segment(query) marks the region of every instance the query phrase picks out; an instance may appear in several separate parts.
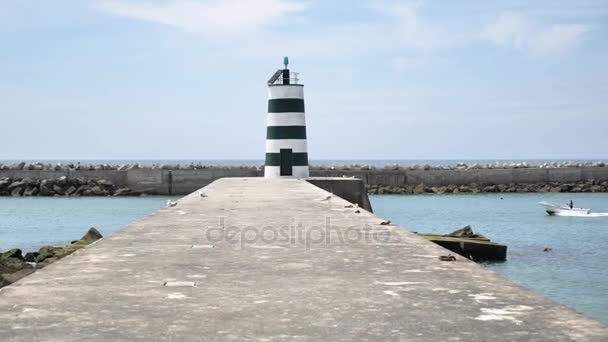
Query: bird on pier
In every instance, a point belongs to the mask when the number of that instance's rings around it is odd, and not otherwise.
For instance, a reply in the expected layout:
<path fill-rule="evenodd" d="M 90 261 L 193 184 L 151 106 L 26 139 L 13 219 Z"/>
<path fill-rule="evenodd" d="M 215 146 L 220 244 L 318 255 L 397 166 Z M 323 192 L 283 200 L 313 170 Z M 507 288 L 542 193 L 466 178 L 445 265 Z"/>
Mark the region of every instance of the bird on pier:
<path fill-rule="evenodd" d="M 175 207 L 178 203 L 177 201 L 167 200 L 166 205 L 168 207 Z"/>

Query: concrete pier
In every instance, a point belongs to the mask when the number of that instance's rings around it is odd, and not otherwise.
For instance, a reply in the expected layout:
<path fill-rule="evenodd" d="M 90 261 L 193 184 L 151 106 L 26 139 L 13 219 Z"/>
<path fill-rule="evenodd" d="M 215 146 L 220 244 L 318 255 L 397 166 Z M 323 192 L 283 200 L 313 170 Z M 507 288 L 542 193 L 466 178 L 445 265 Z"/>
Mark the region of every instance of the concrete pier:
<path fill-rule="evenodd" d="M 65 341 L 100 340 L 253 340 L 257 341 L 300 340 L 324 341 L 345 340 L 421 341 L 570 341 L 607 341 L 608 331 L 605 326 L 520 287 L 463 258 L 453 262 L 438 260 L 448 251 L 350 204 L 305 181 L 295 179 L 225 178 L 179 200 L 175 207 L 164 209 L 0 291 L 0 341 L 60 340 Z"/>

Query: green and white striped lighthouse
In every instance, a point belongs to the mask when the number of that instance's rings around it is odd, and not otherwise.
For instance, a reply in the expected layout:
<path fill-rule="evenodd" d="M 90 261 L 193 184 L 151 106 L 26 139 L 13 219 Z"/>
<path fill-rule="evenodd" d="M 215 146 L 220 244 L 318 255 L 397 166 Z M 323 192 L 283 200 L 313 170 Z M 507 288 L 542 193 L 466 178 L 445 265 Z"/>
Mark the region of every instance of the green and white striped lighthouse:
<path fill-rule="evenodd" d="M 290 72 L 288 68 L 288 57 L 284 57 L 284 69 L 279 69 L 268 81 L 269 92 L 267 122 L 267 133 L 265 163 L 265 178 L 286 177 L 293 177 L 304 178 L 309 176 L 309 172 L 307 148 L 303 84 L 299 84 L 298 74 Z"/>

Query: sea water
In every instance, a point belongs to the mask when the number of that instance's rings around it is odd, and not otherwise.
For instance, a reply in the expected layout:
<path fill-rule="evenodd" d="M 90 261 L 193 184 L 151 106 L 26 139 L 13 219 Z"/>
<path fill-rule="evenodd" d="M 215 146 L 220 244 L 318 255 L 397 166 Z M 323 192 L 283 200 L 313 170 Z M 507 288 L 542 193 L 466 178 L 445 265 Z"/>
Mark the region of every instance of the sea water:
<path fill-rule="evenodd" d="M 538 203 L 542 200 L 562 205 L 572 200 L 577 207 L 591 208 L 593 212 L 608 212 L 608 194 L 469 194 L 447 195 L 391 195 L 371 196 L 371 202 L 375 213 L 413 231 L 445 234 L 470 224 L 474 230 L 497 242 L 508 245 L 508 261 L 500 263 L 486 263 L 485 266 L 520 285 L 573 308 L 597 320 L 608 323 L 608 217 L 559 217 L 547 215 Z M 545 252 L 544 248 L 551 248 L 550 252 Z"/>
<path fill-rule="evenodd" d="M 148 197 L 12 197 L 0 197 L 0 252 L 12 248 L 20 248 L 24 251 L 32 251 L 46 245 L 62 246 L 80 238 L 91 227 L 95 227 L 105 236 L 152 213 L 165 205 L 168 197 L 152 196 Z"/>

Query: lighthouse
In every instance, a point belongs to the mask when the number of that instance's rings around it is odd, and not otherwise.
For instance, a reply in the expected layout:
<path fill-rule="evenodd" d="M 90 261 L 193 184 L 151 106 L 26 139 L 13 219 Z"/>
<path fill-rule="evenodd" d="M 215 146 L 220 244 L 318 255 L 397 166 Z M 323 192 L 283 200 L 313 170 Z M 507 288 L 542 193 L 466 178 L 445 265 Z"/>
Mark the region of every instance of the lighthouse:
<path fill-rule="evenodd" d="M 299 84 L 298 73 L 292 73 L 288 68 L 289 61 L 285 56 L 284 61 L 284 68 L 277 70 L 268 82 L 269 95 L 268 102 L 265 166 L 265 178 L 288 177 L 304 178 L 309 176 L 305 115 L 303 84 Z"/>

